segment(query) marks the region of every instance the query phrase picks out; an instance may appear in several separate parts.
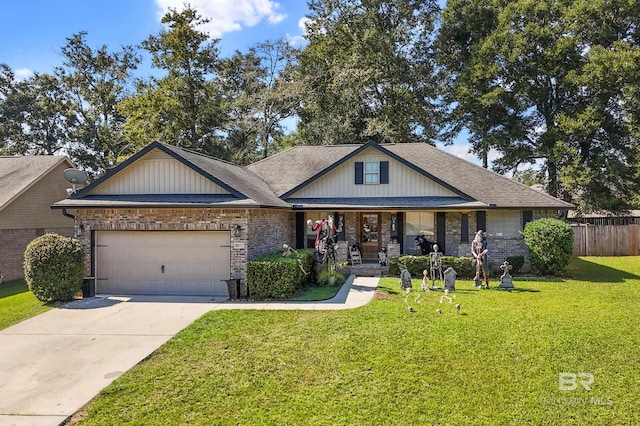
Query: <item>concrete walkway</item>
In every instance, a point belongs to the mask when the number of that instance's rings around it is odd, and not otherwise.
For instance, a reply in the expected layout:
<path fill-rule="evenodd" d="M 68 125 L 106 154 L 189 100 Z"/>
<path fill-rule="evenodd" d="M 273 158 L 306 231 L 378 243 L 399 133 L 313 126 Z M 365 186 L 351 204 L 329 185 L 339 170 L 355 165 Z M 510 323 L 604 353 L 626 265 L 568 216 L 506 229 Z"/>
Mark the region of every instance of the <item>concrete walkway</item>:
<path fill-rule="evenodd" d="M 351 276 L 334 298 L 320 302 L 219 302 L 207 297 L 153 297 L 149 296 L 99 297 L 75 301 L 19 323 L 0 332 L 0 425 L 59 425 L 79 409 L 111 382 L 145 358 L 181 330 L 210 310 L 233 309 L 257 309 L 322 310 L 347 309 L 362 306 L 370 301 L 380 278 L 357 277 Z"/>

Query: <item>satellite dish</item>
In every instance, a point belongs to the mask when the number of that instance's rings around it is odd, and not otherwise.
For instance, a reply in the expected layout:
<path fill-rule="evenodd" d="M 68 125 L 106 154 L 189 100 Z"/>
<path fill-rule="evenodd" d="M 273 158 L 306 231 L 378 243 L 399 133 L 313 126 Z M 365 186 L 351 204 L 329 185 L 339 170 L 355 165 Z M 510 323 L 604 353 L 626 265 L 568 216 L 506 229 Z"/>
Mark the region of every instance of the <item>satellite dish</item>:
<path fill-rule="evenodd" d="M 66 180 L 72 184 L 71 190 L 69 193 L 69 188 L 67 191 L 70 195 L 76 192 L 76 184 L 81 184 L 85 183 L 88 179 L 87 173 L 81 170 L 71 168 L 64 170 L 63 175 Z"/>

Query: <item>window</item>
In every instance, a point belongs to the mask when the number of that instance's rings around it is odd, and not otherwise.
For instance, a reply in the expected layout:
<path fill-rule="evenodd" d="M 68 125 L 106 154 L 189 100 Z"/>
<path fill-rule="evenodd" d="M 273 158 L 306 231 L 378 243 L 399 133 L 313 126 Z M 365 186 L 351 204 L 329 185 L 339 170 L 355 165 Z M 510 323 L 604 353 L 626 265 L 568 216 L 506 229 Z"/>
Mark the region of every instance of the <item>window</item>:
<path fill-rule="evenodd" d="M 487 233 L 491 236 L 501 238 L 512 238 L 520 236 L 520 230 L 522 229 L 521 220 L 521 212 L 519 211 L 501 210 L 503 211 L 489 211 L 487 214 Z"/>
<path fill-rule="evenodd" d="M 389 161 L 370 161 L 368 162 L 355 162 L 355 185 L 367 184 L 370 185 L 385 184 L 389 183 Z"/>
<path fill-rule="evenodd" d="M 404 233 L 404 252 L 408 254 L 420 254 L 420 250 L 416 245 L 415 238 L 422 233 L 429 241 L 435 241 L 435 214 L 432 212 L 406 212 L 405 216 Z"/>
<path fill-rule="evenodd" d="M 379 184 L 379 162 L 364 162 L 364 170 L 365 184 Z"/>

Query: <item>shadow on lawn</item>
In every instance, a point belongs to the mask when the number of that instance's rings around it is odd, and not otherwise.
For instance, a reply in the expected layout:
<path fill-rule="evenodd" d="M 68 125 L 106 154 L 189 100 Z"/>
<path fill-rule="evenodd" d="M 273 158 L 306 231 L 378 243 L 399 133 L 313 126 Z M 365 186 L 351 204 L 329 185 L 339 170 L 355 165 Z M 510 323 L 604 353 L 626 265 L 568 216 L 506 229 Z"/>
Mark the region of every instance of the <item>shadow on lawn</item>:
<path fill-rule="evenodd" d="M 10 281 L 0 284 L 0 299 L 3 298 L 15 295 L 29 291 L 29 289 L 26 283 L 22 278 L 17 280 Z"/>
<path fill-rule="evenodd" d="M 581 258 L 573 258 L 568 270 L 569 275 L 576 280 L 591 282 L 605 282 L 616 283 L 623 282 L 626 280 L 636 280 L 640 279 L 640 276 L 629 272 L 586 260 Z"/>

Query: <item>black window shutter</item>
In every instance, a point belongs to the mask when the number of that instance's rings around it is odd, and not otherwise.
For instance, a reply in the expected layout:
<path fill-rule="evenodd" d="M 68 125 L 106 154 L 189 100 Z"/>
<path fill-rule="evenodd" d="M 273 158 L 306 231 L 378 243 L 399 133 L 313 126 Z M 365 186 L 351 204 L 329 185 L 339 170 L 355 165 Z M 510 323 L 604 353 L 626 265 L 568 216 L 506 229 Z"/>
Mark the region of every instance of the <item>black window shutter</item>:
<path fill-rule="evenodd" d="M 295 212 L 295 221 L 296 233 L 295 237 L 296 245 L 295 249 L 300 249 L 305 248 L 306 230 L 305 216 L 304 212 Z"/>
<path fill-rule="evenodd" d="M 404 254 L 404 221 L 404 213 L 402 212 L 398 212 L 397 215 L 397 235 L 398 241 L 400 244 L 400 250 L 401 254 Z"/>
<path fill-rule="evenodd" d="M 523 224 L 523 230 L 527 223 L 532 221 L 533 219 L 533 211 L 531 210 L 525 210 L 522 212 Z"/>
<path fill-rule="evenodd" d="M 357 185 L 361 185 L 363 184 L 364 176 L 364 163 L 362 162 L 355 162 L 355 184 Z"/>
<path fill-rule="evenodd" d="M 482 230 L 486 232 L 487 231 L 486 224 L 486 211 L 477 211 L 476 214 L 476 221 L 477 225 L 476 226 L 476 230 Z"/>
<path fill-rule="evenodd" d="M 387 161 L 382 161 L 379 163 L 380 169 L 380 184 L 388 184 L 389 182 L 389 162 Z"/>
<path fill-rule="evenodd" d="M 446 249 L 445 245 L 446 239 L 446 212 L 437 212 L 436 217 L 436 237 L 437 243 L 439 247 L 439 251 L 446 254 Z"/>
<path fill-rule="evenodd" d="M 461 242 L 469 242 L 469 219 L 468 214 L 462 214 L 461 219 Z"/>

